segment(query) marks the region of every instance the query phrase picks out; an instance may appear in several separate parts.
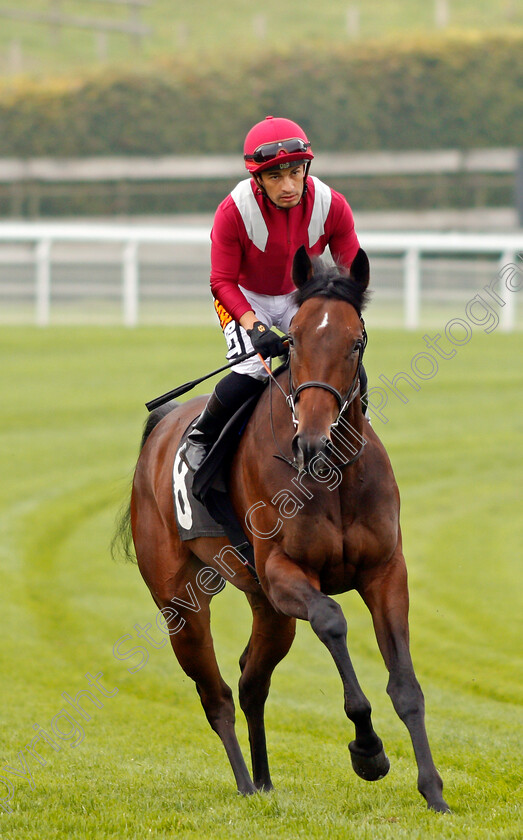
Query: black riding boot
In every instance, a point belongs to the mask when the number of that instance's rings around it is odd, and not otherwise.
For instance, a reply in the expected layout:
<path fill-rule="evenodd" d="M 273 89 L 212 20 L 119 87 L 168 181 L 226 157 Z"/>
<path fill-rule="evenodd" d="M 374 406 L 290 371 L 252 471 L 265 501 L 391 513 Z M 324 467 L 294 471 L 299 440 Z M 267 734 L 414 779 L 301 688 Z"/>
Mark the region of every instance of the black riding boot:
<path fill-rule="evenodd" d="M 196 424 L 188 436 L 186 446 L 181 456 L 189 468 L 194 472 L 200 467 L 228 421 L 239 408 L 251 397 L 263 389 L 264 383 L 247 375 L 243 375 L 232 372 L 225 377 L 217 384 Z"/>

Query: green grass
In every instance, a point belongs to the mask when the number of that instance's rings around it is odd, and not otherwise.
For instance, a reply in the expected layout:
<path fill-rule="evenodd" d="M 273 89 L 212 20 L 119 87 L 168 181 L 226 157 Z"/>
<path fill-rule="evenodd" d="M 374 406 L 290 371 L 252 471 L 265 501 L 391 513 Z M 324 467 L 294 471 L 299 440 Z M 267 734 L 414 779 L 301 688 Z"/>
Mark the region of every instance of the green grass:
<path fill-rule="evenodd" d="M 415 766 L 408 736 L 385 694 L 386 676 L 366 610 L 354 594 L 339 596 L 349 624 L 349 645 L 357 673 L 373 706 L 375 724 L 391 760 L 391 773 L 379 783 L 367 784 L 352 773 L 347 748 L 353 730 L 344 717 L 341 685 L 334 664 L 309 627 L 301 624 L 294 648 L 275 673 L 267 711 L 268 737 L 275 792 L 244 799 L 237 796 L 223 748 L 208 726 L 193 687 L 167 648 L 148 647 L 149 659 L 134 675 L 111 654 L 114 643 L 127 633 L 137 642 L 134 625 L 152 622 L 156 611 L 135 565 L 113 563 L 108 552 L 116 510 L 127 495 L 147 399 L 220 363 L 223 352 L 219 330 L 210 328 L 76 328 L 2 328 L 0 339 L 3 363 L 0 372 L 0 569 L 3 599 L 0 650 L 3 724 L 0 746 L 0 804 L 6 796 L 4 764 L 21 771 L 19 754 L 26 756 L 34 784 L 12 774 L 11 812 L 0 810 L 0 837 L 27 840 L 62 838 L 297 838 L 513 840 L 522 836 L 518 810 L 521 776 L 521 600 L 521 336 L 475 332 L 472 339 L 404 404 L 391 396 L 387 409 L 388 423 L 373 422 L 391 455 L 402 494 L 402 518 L 410 576 L 412 651 L 426 698 L 429 735 L 452 815 L 430 814 L 416 790 Z M 41 746 L 45 767 L 25 752 L 37 724 L 50 731 L 52 719 L 67 705 L 61 693 L 75 694 L 87 686 L 85 673 L 103 673 L 102 684 L 118 693 L 103 699 L 103 708 L 85 707 L 92 719 L 81 721 L 85 737 L 76 747 L 64 741 L 60 752 Z M 249 635 L 249 612 L 244 597 L 230 586 L 214 600 L 214 636 L 224 677 L 235 689 L 239 674 L 237 660 Z M 371 382 L 409 368 L 413 355 L 425 349 L 420 334 L 371 329 L 366 362 Z M 247 753 L 246 726 L 239 711 L 237 733 Z"/>
<path fill-rule="evenodd" d="M 364 40 L 402 35 L 435 32 L 434 2 L 421 3 L 416 0 L 373 0 L 361 1 L 333 0 L 323 5 L 311 0 L 303 0 L 298 7 L 273 0 L 266 0 L 260 8 L 243 0 L 216 3 L 212 0 L 187 0 L 174 4 L 169 0 L 155 0 L 141 14 L 141 20 L 152 28 L 152 34 L 145 40 L 143 51 L 138 55 L 127 35 L 111 34 L 107 35 L 107 54 L 110 63 L 131 66 L 159 58 L 181 58 L 199 62 L 220 57 L 230 60 L 232 43 L 235 57 L 270 48 L 301 49 L 312 43 L 349 46 L 353 39 L 347 31 L 347 8 L 356 7 L 359 11 L 359 38 Z M 64 29 L 56 42 L 49 26 L 0 18 L 0 55 L 4 71 L 8 70 L 7 54 L 13 41 L 19 42 L 22 52 L 24 70 L 60 75 L 99 64 L 99 50 L 94 32 L 74 28 Z M 492 0 L 449 0 L 451 30 L 504 30 L 523 25 L 523 10 L 520 4 L 507 0 L 501 4 Z M 60 5 L 64 14 L 93 19 L 127 20 L 125 7 L 81 0 L 62 0 Z M 51 4 L 44 0 L 26 0 L 18 6 L 20 10 L 46 12 Z"/>

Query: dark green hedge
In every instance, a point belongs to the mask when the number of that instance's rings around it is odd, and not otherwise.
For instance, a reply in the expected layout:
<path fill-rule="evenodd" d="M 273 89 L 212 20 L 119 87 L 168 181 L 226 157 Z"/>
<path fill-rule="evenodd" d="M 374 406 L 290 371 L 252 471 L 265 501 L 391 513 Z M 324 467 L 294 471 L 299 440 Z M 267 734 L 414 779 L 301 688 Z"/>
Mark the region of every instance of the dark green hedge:
<path fill-rule="evenodd" d="M 14 191 L 10 185 L 0 184 L 0 216 L 31 217 L 138 215 L 156 215 L 194 212 L 212 214 L 221 200 L 236 184 L 238 178 L 200 181 L 188 180 L 172 182 L 101 182 L 63 185 L 29 182 L 19 183 Z M 494 174 L 461 173 L 452 175 L 422 176 L 383 176 L 370 178 L 328 178 L 329 185 L 346 195 L 353 207 L 359 212 L 367 210 L 435 209 L 439 208 L 502 207 L 512 206 L 514 199 L 514 177 L 510 174 Z"/>
<path fill-rule="evenodd" d="M 495 36 L 475 35 L 396 44 L 391 42 L 349 47 L 344 51 L 309 50 L 294 55 L 270 54 L 249 64 L 233 62 L 230 66 L 188 68 L 178 64 L 166 65 L 144 74 L 91 78 L 82 81 L 34 84 L 28 82 L 0 90 L 0 156 L 29 156 L 143 155 L 239 152 L 247 128 L 268 113 L 288 116 L 299 121 L 310 134 L 315 149 L 324 151 L 503 146 L 520 146 L 523 133 L 523 35 Z"/>

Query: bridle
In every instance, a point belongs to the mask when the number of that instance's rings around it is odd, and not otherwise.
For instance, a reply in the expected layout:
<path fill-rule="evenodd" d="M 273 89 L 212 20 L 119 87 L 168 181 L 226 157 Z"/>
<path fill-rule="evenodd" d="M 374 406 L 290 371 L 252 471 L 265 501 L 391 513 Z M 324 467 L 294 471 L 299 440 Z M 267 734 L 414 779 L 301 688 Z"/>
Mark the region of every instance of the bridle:
<path fill-rule="evenodd" d="M 299 423 L 296 414 L 296 406 L 300 396 L 306 389 L 317 388 L 327 391 L 335 397 L 338 405 L 338 414 L 328 430 L 336 430 L 345 412 L 360 392 L 360 375 L 364 353 L 367 343 L 367 335 L 364 322 L 360 315 L 363 331 L 362 338 L 356 343 L 358 351 L 358 362 L 355 374 L 347 391 L 344 395 L 337 389 L 328 383 L 320 380 L 309 380 L 295 387 L 292 380 L 290 357 L 288 361 L 289 381 L 288 395 L 268 368 L 270 375 L 270 408 L 271 428 L 274 442 L 281 454 L 273 456 L 297 469 L 296 463 L 284 455 L 276 439 L 272 413 L 272 383 L 274 382 L 282 393 L 291 412 L 293 425 L 296 429 Z M 355 462 L 361 456 L 365 444 L 364 439 L 361 447 L 353 457 L 340 464 L 342 468 Z M 290 336 L 285 336 L 286 339 L 290 341 Z"/>
<path fill-rule="evenodd" d="M 338 404 L 338 415 L 331 425 L 330 429 L 336 428 L 342 415 L 356 397 L 360 390 L 360 375 L 364 351 L 367 344 L 367 335 L 363 319 L 360 318 L 363 326 L 363 333 L 362 338 L 357 342 L 358 354 L 358 362 L 355 374 L 347 391 L 344 396 L 333 386 L 328 383 L 322 381 L 314 380 L 307 381 L 295 388 L 292 381 L 292 376 L 291 367 L 289 363 L 289 394 L 285 399 L 290 408 L 294 426 L 298 427 L 298 421 L 296 417 L 295 409 L 300 395 L 304 390 L 312 388 L 319 388 L 327 391 L 335 397 Z"/>

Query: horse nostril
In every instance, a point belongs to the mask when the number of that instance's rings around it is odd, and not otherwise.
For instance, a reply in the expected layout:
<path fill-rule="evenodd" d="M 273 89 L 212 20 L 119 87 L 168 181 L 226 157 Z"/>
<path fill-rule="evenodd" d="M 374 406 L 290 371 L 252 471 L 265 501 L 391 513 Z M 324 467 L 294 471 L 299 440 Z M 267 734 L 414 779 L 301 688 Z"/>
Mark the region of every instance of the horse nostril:
<path fill-rule="evenodd" d="M 314 462 L 314 471 L 318 478 L 328 474 L 330 470 L 329 465 L 320 457 L 326 454 L 326 448 L 324 438 L 317 439 L 315 438 L 310 439 L 305 435 L 296 433 L 292 440 L 292 450 L 296 464 L 299 470 L 308 469 L 312 462 Z"/>
<path fill-rule="evenodd" d="M 300 436 L 297 432 L 293 437 L 291 446 L 294 458 L 297 464 L 299 470 L 302 470 L 304 466 L 304 455 L 300 443 Z"/>

